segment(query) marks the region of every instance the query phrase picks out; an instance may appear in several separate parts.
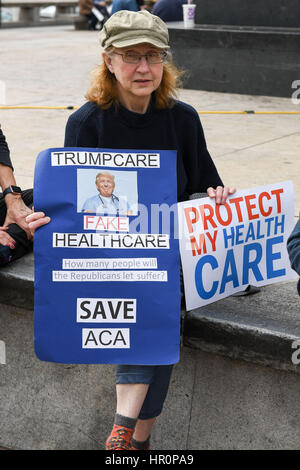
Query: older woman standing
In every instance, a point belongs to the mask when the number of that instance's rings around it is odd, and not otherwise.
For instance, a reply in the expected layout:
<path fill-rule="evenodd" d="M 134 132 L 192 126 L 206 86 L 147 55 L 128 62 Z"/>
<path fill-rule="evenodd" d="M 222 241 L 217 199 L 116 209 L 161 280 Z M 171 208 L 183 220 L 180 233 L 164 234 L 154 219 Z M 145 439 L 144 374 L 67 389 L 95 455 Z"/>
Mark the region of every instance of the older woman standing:
<path fill-rule="evenodd" d="M 228 195 L 236 190 L 224 187 L 207 149 L 203 132 L 198 113 L 190 106 L 175 99 L 175 93 L 180 74 L 170 59 L 167 27 L 161 19 L 144 10 L 139 12 L 121 11 L 113 15 L 104 25 L 100 38 L 103 49 L 103 62 L 95 72 L 91 86 L 87 94 L 88 101 L 69 118 L 66 129 L 65 147 L 89 147 L 129 149 L 170 150 L 177 150 L 177 172 L 178 202 L 187 199 L 190 194 L 205 191 L 219 203 L 224 203 Z M 111 433 L 106 442 L 106 449 L 122 450 L 131 449 L 148 449 L 151 429 L 156 418 L 161 412 L 168 388 L 173 365 L 152 366 L 130 365 L 119 365 L 117 369 L 116 391 L 117 403 L 114 425 Z M 32 231 L 50 220 L 42 213 L 35 213 L 28 218 Z"/>

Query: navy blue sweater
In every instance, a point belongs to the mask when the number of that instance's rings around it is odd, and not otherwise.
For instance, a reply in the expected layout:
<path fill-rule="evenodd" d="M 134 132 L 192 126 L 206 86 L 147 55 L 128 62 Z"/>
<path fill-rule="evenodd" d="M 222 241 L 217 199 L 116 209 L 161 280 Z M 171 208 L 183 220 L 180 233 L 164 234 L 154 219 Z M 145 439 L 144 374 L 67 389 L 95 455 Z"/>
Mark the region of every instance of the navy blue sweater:
<path fill-rule="evenodd" d="M 0 163 L 8 166 L 12 168 L 13 168 L 12 165 L 10 158 L 10 154 L 8 146 L 4 135 L 0 127 Z"/>
<path fill-rule="evenodd" d="M 178 201 L 187 200 L 189 195 L 198 192 L 205 192 L 209 186 L 215 187 L 223 184 L 207 149 L 203 131 L 198 114 L 194 108 L 184 103 L 177 101 L 173 107 L 162 110 L 157 110 L 151 102 L 146 114 L 140 114 L 132 112 L 120 105 L 117 111 L 113 106 L 107 110 L 100 109 L 97 104 L 88 102 L 69 117 L 66 128 L 64 147 L 84 147 L 110 149 L 151 150 L 177 150 L 177 158 Z"/>

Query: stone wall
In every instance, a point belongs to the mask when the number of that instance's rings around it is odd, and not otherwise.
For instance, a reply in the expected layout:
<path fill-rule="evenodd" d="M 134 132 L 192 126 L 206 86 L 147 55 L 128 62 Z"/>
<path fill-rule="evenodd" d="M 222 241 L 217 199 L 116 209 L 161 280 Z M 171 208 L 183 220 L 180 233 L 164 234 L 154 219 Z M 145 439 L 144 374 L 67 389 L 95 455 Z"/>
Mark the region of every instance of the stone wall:
<path fill-rule="evenodd" d="M 275 27 L 289 27 L 300 28 L 300 4 L 299 0 L 211 0 L 194 0 L 197 5 L 196 12 L 196 23 L 201 24 L 216 24 L 260 26 Z"/>

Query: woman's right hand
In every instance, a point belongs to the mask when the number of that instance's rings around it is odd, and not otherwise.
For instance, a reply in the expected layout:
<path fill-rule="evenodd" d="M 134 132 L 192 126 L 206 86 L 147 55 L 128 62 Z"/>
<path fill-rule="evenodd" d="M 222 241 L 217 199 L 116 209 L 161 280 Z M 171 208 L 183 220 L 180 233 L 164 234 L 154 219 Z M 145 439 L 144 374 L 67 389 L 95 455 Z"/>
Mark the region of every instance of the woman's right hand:
<path fill-rule="evenodd" d="M 26 221 L 28 224 L 30 231 L 32 235 L 33 236 L 36 229 L 37 229 L 43 225 L 45 225 L 50 222 L 51 219 L 42 212 L 33 212 L 33 213 L 29 215 L 26 217 Z"/>
<path fill-rule="evenodd" d="M 15 240 L 5 231 L 9 228 L 7 227 L 0 227 L 0 243 L 1 245 L 11 247 L 9 248 L 14 249 L 15 247 Z"/>

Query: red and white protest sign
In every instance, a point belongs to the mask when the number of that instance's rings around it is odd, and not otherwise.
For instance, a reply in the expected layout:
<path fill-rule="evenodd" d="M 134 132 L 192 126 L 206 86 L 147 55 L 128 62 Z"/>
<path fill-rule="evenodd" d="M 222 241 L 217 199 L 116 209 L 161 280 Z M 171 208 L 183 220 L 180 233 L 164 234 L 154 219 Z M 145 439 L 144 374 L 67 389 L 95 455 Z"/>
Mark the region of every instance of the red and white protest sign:
<path fill-rule="evenodd" d="M 286 243 L 294 225 L 294 198 L 292 182 L 288 181 L 240 191 L 229 197 L 224 205 L 217 205 L 209 197 L 178 203 L 180 248 L 184 280 L 186 303 L 187 310 L 203 306 L 243 290 L 249 285 L 261 286 L 295 278 L 295 272 L 291 269 L 286 247 Z"/>

